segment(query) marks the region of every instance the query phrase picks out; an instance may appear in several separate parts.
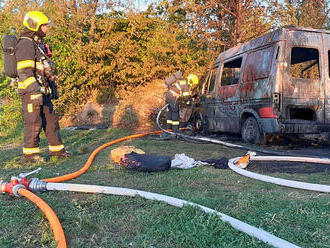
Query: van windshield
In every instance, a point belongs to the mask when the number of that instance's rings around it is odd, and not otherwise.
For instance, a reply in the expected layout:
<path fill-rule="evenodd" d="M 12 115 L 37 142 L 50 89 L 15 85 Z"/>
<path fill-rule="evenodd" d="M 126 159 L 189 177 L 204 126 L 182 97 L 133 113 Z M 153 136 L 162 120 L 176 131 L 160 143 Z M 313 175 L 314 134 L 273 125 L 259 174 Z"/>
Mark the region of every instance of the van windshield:
<path fill-rule="evenodd" d="M 297 47 L 293 47 L 291 51 L 291 64 L 290 68 L 291 76 L 295 78 L 314 79 L 318 79 L 320 78 L 319 57 L 319 52 L 317 49 L 311 48 Z"/>

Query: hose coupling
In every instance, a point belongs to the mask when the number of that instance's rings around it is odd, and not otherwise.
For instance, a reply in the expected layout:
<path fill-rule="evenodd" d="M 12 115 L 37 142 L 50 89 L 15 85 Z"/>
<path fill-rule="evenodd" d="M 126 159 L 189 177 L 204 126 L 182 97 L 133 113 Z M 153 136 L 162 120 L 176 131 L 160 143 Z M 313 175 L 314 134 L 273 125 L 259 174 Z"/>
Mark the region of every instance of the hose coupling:
<path fill-rule="evenodd" d="M 37 178 L 31 178 L 31 180 L 29 184 L 29 187 L 30 191 L 34 192 L 34 193 L 38 192 L 42 192 L 47 191 L 46 184 L 47 186 L 47 182 L 40 180 Z"/>
<path fill-rule="evenodd" d="M 31 175 L 37 173 L 42 169 L 40 168 L 30 172 L 24 173 L 20 173 L 18 177 L 16 176 L 12 176 L 10 182 L 5 182 L 2 180 L 0 180 L 0 192 L 5 193 L 9 193 L 7 194 L 18 196 L 19 198 L 18 190 L 22 188 L 30 190 L 30 184 L 33 180 L 26 178 Z M 33 185 L 36 191 L 36 192 L 45 191 L 46 187 L 45 186 L 46 182 L 37 182 L 40 180 L 34 177 L 34 181 Z"/>
<path fill-rule="evenodd" d="M 24 188 L 22 189 L 26 189 L 26 187 L 25 186 L 21 184 L 16 184 L 18 185 L 13 186 L 12 190 L 12 194 L 15 196 L 20 197 L 19 192 L 18 194 L 18 190 Z"/>

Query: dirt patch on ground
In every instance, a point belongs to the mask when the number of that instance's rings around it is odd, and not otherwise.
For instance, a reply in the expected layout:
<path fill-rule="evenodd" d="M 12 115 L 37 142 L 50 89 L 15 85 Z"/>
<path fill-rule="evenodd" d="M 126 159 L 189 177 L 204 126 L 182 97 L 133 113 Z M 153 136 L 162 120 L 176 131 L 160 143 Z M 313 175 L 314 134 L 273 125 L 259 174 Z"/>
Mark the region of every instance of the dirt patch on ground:
<path fill-rule="evenodd" d="M 295 173 L 301 174 L 322 173 L 326 173 L 330 175 L 330 165 L 326 164 L 322 164 L 294 162 L 286 162 L 264 161 L 251 161 L 247 168 L 250 171 L 263 174 L 266 173 L 290 173 L 288 174 Z"/>

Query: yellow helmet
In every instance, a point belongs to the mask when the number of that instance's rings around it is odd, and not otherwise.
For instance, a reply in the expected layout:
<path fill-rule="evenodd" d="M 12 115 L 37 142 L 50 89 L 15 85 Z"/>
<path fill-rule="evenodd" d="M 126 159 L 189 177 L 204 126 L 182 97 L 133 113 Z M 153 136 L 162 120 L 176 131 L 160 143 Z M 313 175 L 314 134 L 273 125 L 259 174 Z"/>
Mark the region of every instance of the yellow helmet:
<path fill-rule="evenodd" d="M 48 24 L 50 23 L 50 19 L 40 11 L 29 11 L 25 16 L 23 21 L 23 25 L 32 31 L 38 31 L 39 27 L 44 24 Z"/>
<path fill-rule="evenodd" d="M 190 86 L 197 85 L 198 83 L 198 78 L 197 76 L 193 74 L 189 74 L 187 78 L 187 81 Z"/>

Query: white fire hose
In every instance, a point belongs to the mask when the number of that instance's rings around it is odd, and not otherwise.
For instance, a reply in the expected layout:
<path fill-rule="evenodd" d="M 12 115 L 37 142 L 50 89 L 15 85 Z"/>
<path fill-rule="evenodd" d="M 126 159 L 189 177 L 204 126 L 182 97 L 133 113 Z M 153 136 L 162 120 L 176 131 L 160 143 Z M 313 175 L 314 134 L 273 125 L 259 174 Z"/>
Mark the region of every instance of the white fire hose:
<path fill-rule="evenodd" d="M 160 194 L 137 190 L 125 188 L 103 186 L 91 185 L 76 184 L 60 183 L 48 183 L 44 186 L 46 186 L 47 190 L 70 191 L 74 192 L 95 193 L 110 194 L 115 195 L 136 196 L 140 196 L 147 199 L 160 201 L 168 203 L 170 205 L 181 208 L 185 205 L 188 205 L 198 207 L 206 213 L 217 214 L 221 220 L 230 224 L 234 228 L 247 234 L 252 237 L 256 238 L 274 247 L 283 248 L 298 248 L 298 246 L 287 241 L 277 237 L 268 232 L 245 223 L 239 220 L 234 218 L 212 209 L 203 206 L 198 204 L 176 198 Z"/>
<path fill-rule="evenodd" d="M 241 175 L 254 179 L 275 184 L 293 188 L 308 190 L 322 192 L 326 193 L 330 193 L 330 185 L 325 185 L 309 183 L 297 181 L 278 178 L 264 175 L 248 171 L 244 169 L 240 168 L 241 167 L 245 168 L 248 164 L 240 165 L 238 164 L 238 160 L 242 157 L 237 157 L 229 160 L 228 165 L 230 169 Z M 248 161 L 275 161 L 298 162 L 304 162 L 324 164 L 330 164 L 330 159 L 324 158 L 319 158 L 297 157 L 293 157 L 271 156 L 255 156 L 255 153 L 249 152 L 247 156 L 250 156 Z"/>

